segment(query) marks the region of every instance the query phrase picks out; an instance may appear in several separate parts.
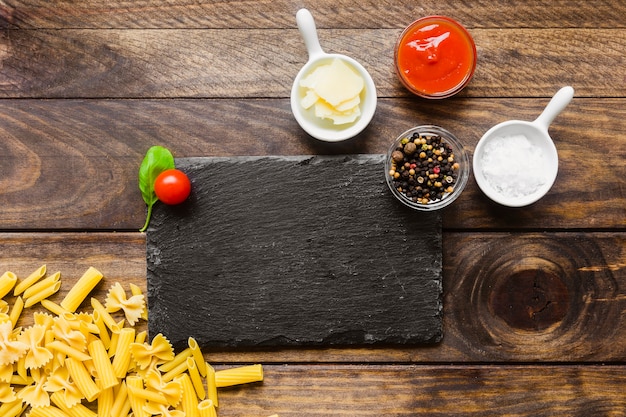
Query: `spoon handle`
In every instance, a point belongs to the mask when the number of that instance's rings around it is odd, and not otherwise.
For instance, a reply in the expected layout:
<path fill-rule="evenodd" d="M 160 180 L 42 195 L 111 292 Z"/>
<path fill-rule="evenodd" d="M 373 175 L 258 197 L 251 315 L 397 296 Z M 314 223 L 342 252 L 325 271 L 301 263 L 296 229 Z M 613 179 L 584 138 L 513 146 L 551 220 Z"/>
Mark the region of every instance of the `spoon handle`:
<path fill-rule="evenodd" d="M 560 89 L 552 98 L 546 107 L 534 123 L 538 124 L 547 130 L 554 119 L 569 103 L 572 99 L 574 94 L 574 90 L 571 86 L 567 86 Z"/>
<path fill-rule="evenodd" d="M 298 11 L 296 15 L 296 21 L 300 32 L 302 36 L 309 55 L 309 59 L 325 54 L 320 45 L 316 29 L 315 22 L 312 15 L 308 10 L 303 8 Z"/>

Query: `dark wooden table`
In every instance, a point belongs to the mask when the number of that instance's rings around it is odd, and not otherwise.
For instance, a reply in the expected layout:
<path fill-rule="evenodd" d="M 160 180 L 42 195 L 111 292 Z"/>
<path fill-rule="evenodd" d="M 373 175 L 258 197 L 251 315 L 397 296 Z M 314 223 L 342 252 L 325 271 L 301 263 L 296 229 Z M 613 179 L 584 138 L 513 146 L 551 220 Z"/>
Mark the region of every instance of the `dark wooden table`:
<path fill-rule="evenodd" d="M 471 177 L 464 194 L 443 213 L 444 339 L 430 347 L 394 347 L 216 350 L 205 355 L 216 367 L 259 362 L 265 366 L 264 384 L 222 392 L 219 416 L 382 416 L 417 415 L 626 416 L 626 3 L 619 1 L 359 1 L 196 1 L 180 0 L 94 1 L 2 0 L 0 8 L 0 274 L 8 269 L 23 277 L 42 264 L 62 272 L 64 286 L 56 301 L 90 265 L 102 270 L 107 280 L 146 286 L 145 235 L 137 231 L 143 223 L 146 209 L 137 186 L 137 169 L 146 150 L 155 143 L 170 148 L 176 157 L 206 156 L 383 153 L 398 133 L 417 124 L 437 124 L 454 132 L 471 152 L 488 127 L 508 119 L 534 120 L 560 86 L 573 85 L 576 97 L 549 129 L 560 153 L 560 172 L 552 191 L 535 205 L 519 210 L 502 208 L 486 200 Z M 355 57 L 370 71 L 378 88 L 379 106 L 370 127 L 354 140 L 339 144 L 322 143 L 306 135 L 292 117 L 288 99 L 293 78 L 308 57 L 295 23 L 295 12 L 302 7 L 310 8 L 316 20 L 323 49 Z M 459 96 L 439 101 L 425 101 L 409 95 L 393 73 L 393 45 L 402 28 L 416 18 L 431 14 L 446 14 L 462 22 L 475 38 L 479 59 L 474 79 Z M 101 298 L 107 289 L 103 285 L 94 295 Z"/>

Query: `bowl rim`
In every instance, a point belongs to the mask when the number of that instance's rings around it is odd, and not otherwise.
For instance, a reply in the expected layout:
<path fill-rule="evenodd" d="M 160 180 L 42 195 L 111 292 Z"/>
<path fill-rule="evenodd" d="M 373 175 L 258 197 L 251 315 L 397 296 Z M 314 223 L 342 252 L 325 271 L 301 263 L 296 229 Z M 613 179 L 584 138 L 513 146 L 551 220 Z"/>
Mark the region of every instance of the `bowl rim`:
<path fill-rule="evenodd" d="M 447 207 L 457 199 L 463 191 L 469 179 L 471 168 L 470 160 L 467 151 L 456 136 L 446 129 L 436 125 L 429 124 L 416 126 L 405 131 L 392 142 L 388 149 L 385 160 L 385 180 L 389 189 L 396 199 L 405 205 L 413 209 L 421 211 L 435 211 Z M 452 193 L 447 193 L 439 200 L 425 204 L 413 202 L 397 190 L 394 186 L 389 173 L 391 165 L 391 155 L 400 141 L 404 138 L 413 134 L 414 132 L 439 134 L 447 141 L 454 150 L 456 161 L 462 164 L 457 182 Z"/>
<path fill-rule="evenodd" d="M 394 46 L 394 66 L 397 77 L 405 87 L 412 93 L 420 97 L 428 99 L 441 99 L 448 98 L 457 94 L 467 86 L 473 77 L 477 66 L 478 56 L 474 39 L 465 26 L 458 21 L 450 17 L 443 15 L 429 15 L 417 19 L 405 27 L 397 39 Z M 470 69 L 461 82 L 449 90 L 432 94 L 425 93 L 416 88 L 404 77 L 398 63 L 398 51 L 402 41 L 407 33 L 415 27 L 430 21 L 444 21 L 457 28 L 466 39 L 471 49 L 472 64 Z"/>

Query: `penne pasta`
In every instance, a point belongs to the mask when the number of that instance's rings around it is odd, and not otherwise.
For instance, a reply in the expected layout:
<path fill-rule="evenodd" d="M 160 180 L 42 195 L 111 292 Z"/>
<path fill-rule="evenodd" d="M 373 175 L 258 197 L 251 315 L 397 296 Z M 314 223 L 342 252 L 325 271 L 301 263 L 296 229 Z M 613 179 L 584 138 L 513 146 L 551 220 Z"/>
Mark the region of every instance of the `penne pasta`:
<path fill-rule="evenodd" d="M 99 311 L 94 310 L 92 314 L 94 324 L 99 328 L 98 336 L 102 341 L 105 347 L 108 350 L 110 346 L 110 340 L 109 331 Z"/>
<path fill-rule="evenodd" d="M 24 291 L 22 295 L 24 299 L 29 298 L 35 294 L 40 292 L 44 289 L 47 288 L 60 280 L 60 272 L 56 272 L 56 273 L 36 283 L 29 287 Z"/>
<path fill-rule="evenodd" d="M 163 374 L 162 378 L 164 382 L 167 382 L 172 380 L 177 376 L 178 376 L 187 370 L 187 363 L 188 362 L 184 361 L 171 370 L 164 374 Z"/>
<path fill-rule="evenodd" d="M 74 358 L 80 362 L 84 362 L 90 360 L 91 358 L 89 355 L 59 340 L 56 340 L 47 344 L 46 343 L 46 347 L 52 350 L 62 353 L 68 357 Z"/>
<path fill-rule="evenodd" d="M 64 313 L 68 312 L 59 305 L 49 300 L 45 299 L 40 302 L 41 305 L 49 311 L 61 317 Z"/>
<path fill-rule="evenodd" d="M 0 277 L 0 299 L 7 295 L 14 288 L 17 281 L 17 276 L 13 272 L 7 271 Z"/>
<path fill-rule="evenodd" d="M 31 273 L 27 278 L 17 284 L 14 289 L 14 296 L 20 295 L 23 292 L 29 287 L 35 283 L 45 275 L 46 271 L 46 265 L 44 265 L 39 268 Z"/>
<path fill-rule="evenodd" d="M 115 375 L 118 378 L 124 378 L 128 371 L 130 365 L 131 357 L 130 346 L 135 340 L 135 330 L 132 328 L 123 328 L 118 335 L 115 349 L 113 353 L 114 355 L 112 363 L 112 367 Z M 112 353 L 109 350 L 109 355 Z"/>
<path fill-rule="evenodd" d="M 193 384 L 188 374 L 183 374 L 179 376 L 174 380 L 181 384 L 182 390 L 182 398 L 180 406 L 186 417 L 201 417 L 198 408 L 198 399 L 194 392 Z"/>
<path fill-rule="evenodd" d="M 130 411 L 131 407 L 130 399 L 128 395 L 128 391 L 126 383 L 123 380 L 119 388 L 115 394 L 114 399 L 113 405 L 111 409 L 111 413 L 106 415 L 113 417 L 126 417 Z"/>
<path fill-rule="evenodd" d="M 91 298 L 91 305 L 94 310 L 94 320 L 96 311 L 99 315 L 99 319 L 101 319 L 109 330 L 111 330 L 116 327 L 116 323 L 112 316 L 108 313 L 103 305 L 95 298 Z"/>
<path fill-rule="evenodd" d="M 142 331 L 136 334 L 135 343 L 143 344 L 147 339 L 147 331 Z"/>
<path fill-rule="evenodd" d="M 193 387 L 197 396 L 200 400 L 204 400 L 206 398 L 206 394 L 203 383 L 194 359 L 192 356 L 187 359 L 187 365 L 188 373 L 193 385 Z"/>
<path fill-rule="evenodd" d="M 255 382 L 259 382 L 263 380 L 263 372 L 262 365 L 250 365 L 248 366 L 238 367 L 215 372 L 215 382 L 217 387 L 224 387 Z"/>
<path fill-rule="evenodd" d="M 165 405 L 168 405 L 167 399 L 165 397 L 162 393 L 134 386 L 128 386 L 129 393 L 132 397 L 147 401 Z"/>
<path fill-rule="evenodd" d="M 100 392 L 100 390 L 91 377 L 83 363 L 71 357 L 68 357 L 65 362 L 66 366 L 68 369 L 69 373 L 79 390 L 89 402 L 93 401 L 97 397 Z"/>
<path fill-rule="evenodd" d="M 101 391 L 98 397 L 97 412 L 97 416 L 116 416 L 112 412 L 115 397 L 113 387 L 107 389 L 101 390 Z M 126 384 L 122 381 L 120 385 L 124 384 L 124 388 Z"/>
<path fill-rule="evenodd" d="M 207 395 L 208 399 L 212 401 L 215 407 L 219 407 L 217 389 L 215 378 L 215 371 L 213 367 L 206 362 L 207 372 L 206 380 L 207 382 Z"/>
<path fill-rule="evenodd" d="M 206 377 L 207 370 L 206 367 L 206 363 L 204 359 L 203 355 L 196 340 L 192 336 L 188 340 L 188 345 L 192 352 L 199 372 L 202 377 Z"/>
<path fill-rule="evenodd" d="M 49 286 L 45 287 L 40 291 L 34 294 L 30 297 L 26 299 L 24 305 L 24 309 L 32 306 L 46 298 L 47 298 L 59 291 L 60 287 L 61 287 L 61 283 L 57 281 L 58 282 L 50 282 Z"/>
<path fill-rule="evenodd" d="M 17 417 L 21 415 L 27 406 L 20 398 L 16 400 L 11 402 L 4 403 L 0 405 L 0 416 L 5 417 Z"/>
<path fill-rule="evenodd" d="M 88 350 L 91 356 L 96 372 L 98 383 L 101 390 L 107 389 L 117 385 L 119 382 L 106 350 L 101 340 L 97 339 L 88 345 Z"/>
<path fill-rule="evenodd" d="M 21 296 L 18 296 L 15 301 L 10 313 L 8 317 L 12 323 L 14 329 L 16 325 L 19 318 L 20 317 L 24 307 L 24 302 Z"/>
<path fill-rule="evenodd" d="M 87 271 L 83 275 L 74 285 L 66 295 L 60 305 L 65 309 L 71 312 L 74 312 L 86 298 L 89 294 L 101 280 L 103 276 L 95 267 L 89 267 Z"/>
<path fill-rule="evenodd" d="M 135 395 L 131 392 L 131 388 L 139 389 L 143 389 L 143 382 L 141 377 L 137 376 L 128 376 L 126 379 L 126 384 L 128 389 L 128 394 L 130 401 L 131 408 L 133 412 L 133 417 L 148 417 L 148 413 L 144 409 L 144 407 L 147 402 L 146 400 Z"/>
<path fill-rule="evenodd" d="M 50 406 L 46 406 L 42 407 L 36 407 L 32 408 L 29 417 L 71 417 L 66 413 L 56 407 Z"/>
<path fill-rule="evenodd" d="M 197 406 L 199 413 L 199 417 L 217 417 L 215 406 L 211 400 L 210 399 L 206 399 L 206 400 L 201 401 Z"/>
<path fill-rule="evenodd" d="M 183 363 L 186 362 L 187 358 L 191 356 L 193 352 L 192 352 L 191 348 L 187 348 L 176 355 L 173 360 L 164 363 L 164 364 L 160 365 L 158 369 L 163 372 L 168 372 L 177 367 Z"/>
<path fill-rule="evenodd" d="M 62 411 L 70 417 L 98 417 L 98 415 L 80 403 L 75 404 L 71 406 L 71 407 L 67 405 L 63 395 L 59 391 L 52 393 L 51 398 L 52 402 Z M 105 413 L 100 415 L 106 415 Z"/>

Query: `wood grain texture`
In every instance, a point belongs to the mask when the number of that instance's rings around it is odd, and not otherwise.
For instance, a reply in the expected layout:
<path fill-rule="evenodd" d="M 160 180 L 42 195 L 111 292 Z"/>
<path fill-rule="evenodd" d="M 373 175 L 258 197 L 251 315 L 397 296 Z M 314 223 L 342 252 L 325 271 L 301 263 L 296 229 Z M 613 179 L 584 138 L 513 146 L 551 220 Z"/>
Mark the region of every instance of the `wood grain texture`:
<path fill-rule="evenodd" d="M 221 29 L 87 30 L 21 30 L 0 32 L 0 96 L 7 98 L 67 98 L 71 97 L 100 98 L 224 98 L 228 97 L 281 98 L 289 97 L 293 79 L 308 58 L 302 39 L 294 24 L 293 29 L 249 29 L 229 30 L 227 37 Z M 562 85 L 573 85 L 579 97 L 622 97 L 626 95 L 624 56 L 626 45 L 626 30 L 565 28 L 561 29 L 522 29 L 509 30 L 489 29 L 472 29 L 478 53 L 477 70 L 470 84 L 459 95 L 463 97 L 549 97 Z M 321 29 L 318 34 L 324 51 L 346 54 L 361 62 L 371 74 L 380 97 L 410 97 L 397 79 L 393 66 L 393 48 L 401 29 L 378 29 L 366 31 L 354 29 Z"/>
<path fill-rule="evenodd" d="M 384 178 L 383 156 L 348 156 L 250 157 L 177 159 L 175 164 L 189 176 L 193 190 L 185 204 L 173 207 L 155 205 L 147 236 L 149 335 L 165 334 L 175 347 L 185 347 L 190 336 L 203 348 L 221 347 L 364 345 L 396 345 L 438 343 L 442 338 L 441 306 L 441 217 L 439 213 L 416 213 L 402 206 L 389 194 Z"/>
<path fill-rule="evenodd" d="M 305 2 L 298 0 L 254 0 L 213 2 L 209 1 L 171 0 L 165 2 L 157 0 L 137 0 L 132 2 L 132 6 L 122 0 L 107 1 L 105 5 L 97 0 L 86 0 L 79 3 L 67 0 L 49 2 L 45 0 L 28 1 L 22 0 L 5 0 L 0 5 L 0 27 L 29 29 L 40 28 L 222 28 L 283 28 L 292 27 L 296 11 L 302 7 L 308 7 L 314 12 L 319 27 L 388 28 L 400 28 L 419 17 L 434 14 L 445 14 L 457 19 L 469 27 L 488 27 L 505 28 L 528 27 L 542 28 L 559 26 L 574 27 L 624 27 L 624 16 L 626 9 L 622 2 L 600 0 L 586 1 L 582 0 L 566 1 L 533 0 L 521 2 L 496 2 L 485 0 L 462 2 L 451 0 L 423 0 L 418 3 L 411 0 L 391 1 L 366 0 L 355 3 L 349 0 L 342 0 L 330 2 Z"/>
<path fill-rule="evenodd" d="M 151 145 L 160 144 L 171 149 L 177 157 L 255 155 L 284 155 L 384 153 L 393 139 L 405 130 L 419 124 L 436 124 L 452 131 L 471 152 L 482 134 L 495 124 L 510 119 L 532 120 L 538 116 L 548 99 L 476 99 L 457 98 L 435 103 L 412 100 L 380 100 L 376 115 L 367 130 L 350 142 L 330 144 L 314 140 L 303 132 L 292 117 L 288 100 L 0 100 L 0 186 L 0 230 L 74 229 L 138 230 L 144 222 L 145 206 L 138 190 L 137 171 L 144 154 Z M 472 176 L 460 198 L 445 211 L 443 223 L 446 229 L 605 229 L 626 227 L 626 137 L 626 107 L 623 99 L 593 99 L 575 98 L 565 111 L 556 118 L 550 130 L 560 155 L 560 171 L 554 186 L 547 196 L 531 207 L 520 210 L 499 207 L 482 195 Z"/>
<path fill-rule="evenodd" d="M 508 233 L 443 233 L 443 340 L 434 346 L 402 347 L 371 346 L 366 348 L 262 348 L 232 349 L 216 348 L 207 350 L 207 355 L 214 363 L 333 363 L 505 363 L 509 362 L 622 363 L 626 361 L 626 326 L 624 314 L 626 304 L 626 233 L 548 233 L 515 235 Z M 0 233 L 0 273 L 10 270 L 22 278 L 45 263 L 50 271 L 62 273 L 62 290 L 52 298 L 58 302 L 89 266 L 96 266 L 104 275 L 104 281 L 95 289 L 93 296 L 103 300 L 109 287 L 118 280 L 126 289 L 131 282 L 146 290 L 146 235 L 135 233 Z M 544 286 L 521 280 L 519 288 L 531 288 L 532 292 L 516 290 L 517 300 L 504 310 L 492 302 L 504 284 L 512 285 L 510 278 L 523 276 L 520 271 L 559 271 L 558 280 Z M 559 300 L 567 305 L 564 314 L 550 314 L 549 299 L 542 300 L 546 318 L 541 326 L 528 326 L 533 321 L 526 307 L 536 308 L 541 294 L 555 293 L 554 289 L 566 288 Z M 32 313 L 24 314 L 20 325 L 32 325 Z"/>
<path fill-rule="evenodd" d="M 314 366 L 292 365 L 266 366 L 267 377 L 262 385 L 224 391 L 220 395 L 220 416 L 267 415 L 278 413 L 281 417 L 300 416 L 473 416 L 480 415 L 549 417 L 563 415 L 576 417 L 597 416 L 625 416 L 626 401 L 622 393 L 626 378 L 623 367 L 615 366 L 562 367 L 558 366 L 400 366 L 388 365 L 374 366 L 326 365 Z M 297 410 L 293 407 L 294 403 L 300 404 Z"/>

